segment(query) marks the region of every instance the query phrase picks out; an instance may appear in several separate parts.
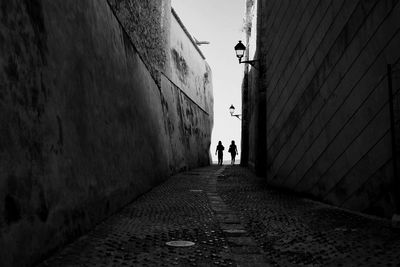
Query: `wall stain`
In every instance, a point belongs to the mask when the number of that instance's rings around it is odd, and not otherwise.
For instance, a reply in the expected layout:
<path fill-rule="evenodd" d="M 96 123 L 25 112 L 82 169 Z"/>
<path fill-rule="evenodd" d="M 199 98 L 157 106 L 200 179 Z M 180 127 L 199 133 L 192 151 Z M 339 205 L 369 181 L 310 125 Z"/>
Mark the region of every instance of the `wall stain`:
<path fill-rule="evenodd" d="M 56 116 L 57 121 L 58 131 L 58 139 L 56 144 L 52 144 L 50 148 L 50 151 L 56 154 L 60 154 L 63 153 L 63 144 L 64 146 L 63 139 L 63 132 L 62 121 L 59 115 Z"/>
<path fill-rule="evenodd" d="M 40 0 L 25 0 L 25 4 L 27 12 L 31 21 L 32 26 L 35 34 L 35 41 L 41 56 L 42 62 L 46 64 L 46 60 L 45 53 L 48 49 L 47 44 L 47 34 L 44 21 L 43 10 L 42 5 Z"/>
<path fill-rule="evenodd" d="M 30 92 L 31 90 L 31 103 L 33 108 L 37 107 L 39 102 L 39 90 L 36 86 L 32 86 Z"/>
<path fill-rule="evenodd" d="M 36 213 L 39 218 L 42 222 L 45 222 L 47 220 L 49 212 L 48 206 L 47 206 L 43 189 L 41 189 L 39 195 L 39 206 L 36 210 Z"/>
<path fill-rule="evenodd" d="M 173 61 L 175 62 L 176 67 L 178 70 L 180 74 L 179 77 L 182 82 L 186 81 L 185 80 L 185 78 L 188 74 L 188 66 L 184 58 L 174 49 L 172 49 L 171 52 Z"/>
<path fill-rule="evenodd" d="M 12 223 L 19 221 L 21 218 L 21 211 L 20 206 L 18 202 L 14 197 L 9 194 L 8 193 L 4 200 L 4 216 L 5 222 L 9 225 Z"/>
<path fill-rule="evenodd" d="M 14 58 L 10 55 L 8 59 L 8 63 L 5 67 L 4 65 L 4 71 L 11 83 L 12 82 L 18 82 L 19 80 L 18 67 L 16 63 Z"/>
<path fill-rule="evenodd" d="M 62 122 L 60 116 L 57 115 L 56 118 L 57 118 L 58 130 L 59 134 L 59 138 L 57 144 L 62 147 L 63 145 L 63 131 Z"/>
<path fill-rule="evenodd" d="M 48 99 L 48 94 L 47 89 L 44 83 L 43 78 L 43 73 L 39 74 L 41 75 L 41 80 L 40 78 L 41 86 L 41 90 L 44 97 L 44 99 L 47 103 Z"/>

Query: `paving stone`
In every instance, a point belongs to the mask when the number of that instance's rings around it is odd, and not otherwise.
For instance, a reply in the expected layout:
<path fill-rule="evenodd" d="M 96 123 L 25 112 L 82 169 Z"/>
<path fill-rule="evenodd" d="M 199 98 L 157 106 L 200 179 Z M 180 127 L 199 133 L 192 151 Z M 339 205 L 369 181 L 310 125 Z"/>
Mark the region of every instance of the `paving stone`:
<path fill-rule="evenodd" d="M 262 252 L 261 250 L 258 246 L 254 245 L 256 246 L 232 246 L 231 245 L 230 250 L 233 255 L 245 255 L 256 254 L 260 254 L 261 256 Z"/>
<path fill-rule="evenodd" d="M 216 215 L 217 219 L 220 223 L 236 224 L 240 223 L 240 220 L 236 214 L 228 214 L 224 213 L 226 214 L 218 214 Z"/>
<path fill-rule="evenodd" d="M 221 229 L 224 230 L 235 230 L 239 229 L 241 230 L 243 229 L 244 231 L 245 227 L 242 224 L 238 223 L 221 223 L 220 226 Z"/>
<path fill-rule="evenodd" d="M 248 235 L 247 231 L 240 229 L 226 229 L 228 230 L 223 230 L 224 234 L 228 237 L 231 237 L 244 236 Z"/>
<path fill-rule="evenodd" d="M 241 237 L 228 237 L 227 240 L 229 245 L 236 246 L 256 246 L 256 244 L 253 238 L 248 236 L 243 236 Z"/>
<path fill-rule="evenodd" d="M 226 168 L 223 173 L 226 176 L 222 179 L 218 178 L 218 191 L 225 203 L 231 207 L 233 211 L 237 213 L 249 235 L 253 236 L 267 263 L 273 266 L 400 266 L 400 247 L 400 230 L 392 227 L 391 222 L 362 215 L 298 197 L 287 192 L 280 191 L 267 186 L 265 178 L 257 177 L 242 168 Z"/>
<path fill-rule="evenodd" d="M 267 267 L 272 266 L 274 265 L 267 264 L 265 261 L 263 256 L 258 254 L 240 254 L 238 255 L 233 255 L 233 258 L 237 264 L 237 266 L 244 267 Z"/>
<path fill-rule="evenodd" d="M 210 166 L 173 176 L 167 181 L 131 203 L 118 213 L 106 220 L 86 235 L 67 246 L 44 261 L 38 266 L 242 266 L 400 266 L 400 229 L 392 227 L 390 221 L 380 220 L 363 216 L 305 199 L 268 187 L 263 178 L 256 177 L 246 169 L 236 166 Z M 165 242 L 186 240 L 196 243 L 192 246 L 180 248 L 170 247 Z"/>

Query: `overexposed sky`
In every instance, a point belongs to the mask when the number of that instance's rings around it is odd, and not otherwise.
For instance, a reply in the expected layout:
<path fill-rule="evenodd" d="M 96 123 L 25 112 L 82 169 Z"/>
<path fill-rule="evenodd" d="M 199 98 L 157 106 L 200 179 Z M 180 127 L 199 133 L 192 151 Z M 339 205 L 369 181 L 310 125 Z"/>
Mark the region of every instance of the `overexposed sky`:
<path fill-rule="evenodd" d="M 195 37 L 198 41 L 210 41 L 209 45 L 201 45 L 200 48 L 212 70 L 214 101 L 214 126 L 212 135 L 211 154 L 213 157 L 213 161 L 217 161 L 215 151 L 218 141 L 222 141 L 222 143 L 225 147 L 224 160 L 231 159 L 227 151 L 232 140 L 235 140 L 240 155 L 241 125 L 241 121 L 235 117 L 231 117 L 229 113 L 229 108 L 232 103 L 236 109 L 236 113 L 241 114 L 241 86 L 243 75 L 243 64 L 238 64 L 238 60 L 235 55 L 234 48 L 238 41 L 244 39 L 243 26 L 243 20 L 245 9 L 245 0 L 172 0 L 172 6 L 175 10 L 190 34 Z"/>

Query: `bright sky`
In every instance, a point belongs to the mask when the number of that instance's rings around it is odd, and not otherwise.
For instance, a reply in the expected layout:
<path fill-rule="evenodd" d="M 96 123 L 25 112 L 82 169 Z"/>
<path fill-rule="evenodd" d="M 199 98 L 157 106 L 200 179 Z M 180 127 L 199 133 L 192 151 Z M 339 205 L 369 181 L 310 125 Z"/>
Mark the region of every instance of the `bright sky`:
<path fill-rule="evenodd" d="M 201 45 L 200 48 L 212 70 L 214 99 L 214 127 L 212 135 L 211 152 L 214 161 L 218 161 L 214 153 L 219 140 L 225 147 L 224 160 L 231 159 L 227 151 L 233 139 L 238 147 L 239 157 L 241 150 L 240 144 L 241 136 L 241 121 L 235 117 L 230 117 L 229 108 L 232 103 L 235 106 L 237 114 L 241 114 L 241 86 L 243 75 L 243 64 L 239 64 L 234 51 L 234 47 L 238 41 L 243 39 L 244 34 L 242 30 L 245 8 L 245 4 L 244 0 L 172 0 L 172 5 L 175 10 L 190 34 L 200 41 L 209 41 L 210 45 Z"/>

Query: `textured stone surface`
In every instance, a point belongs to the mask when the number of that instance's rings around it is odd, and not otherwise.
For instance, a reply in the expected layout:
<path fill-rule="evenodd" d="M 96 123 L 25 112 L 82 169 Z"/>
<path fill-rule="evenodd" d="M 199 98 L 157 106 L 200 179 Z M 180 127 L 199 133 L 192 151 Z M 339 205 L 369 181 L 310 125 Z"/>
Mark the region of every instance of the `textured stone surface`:
<path fill-rule="evenodd" d="M 138 52 L 145 62 L 163 95 L 163 111 L 169 115 L 165 117 L 165 128 L 169 135 L 170 145 L 166 150 L 170 157 L 169 166 L 171 172 L 208 164 L 209 158 L 210 135 L 213 124 L 213 100 L 212 73 L 210 68 L 199 50 L 195 45 L 190 35 L 176 13 L 171 10 L 170 0 L 156 1 L 110 0 L 109 2 L 116 15 L 123 25 Z"/>
<path fill-rule="evenodd" d="M 390 221 L 365 216 L 340 209 L 270 188 L 266 184 L 264 179 L 257 177 L 242 168 L 229 168 L 224 171 L 225 178 L 218 178 L 218 192 L 222 199 L 241 219 L 249 236 L 254 237 L 257 245 L 261 250 L 267 264 L 274 266 L 394 266 L 399 264 L 400 233 L 399 229 L 391 227 Z"/>
<path fill-rule="evenodd" d="M 226 266 L 232 265 L 226 240 L 210 205 L 207 193 L 216 190 L 215 186 L 210 185 L 210 180 L 216 181 L 215 173 L 220 167 L 209 167 L 175 175 L 162 185 L 155 188 L 100 225 L 92 232 L 66 248 L 47 261 L 43 262 L 40 266 L 70 266 L 84 264 L 91 266 L 106 266 L 113 265 L 117 266 L 134 265 L 142 266 L 146 264 L 152 266 L 210 266 L 217 262 Z M 194 246 L 183 248 L 173 248 L 164 243 L 175 240 L 185 240 L 195 242 Z"/>
<path fill-rule="evenodd" d="M 181 170 L 189 169 L 195 167 L 207 165 L 210 163 L 210 158 L 209 151 L 213 121 L 213 114 L 211 109 L 211 115 L 201 108 L 178 87 L 163 75 L 162 76 L 161 90 L 163 98 L 163 106 L 165 114 L 164 121 L 165 130 L 168 135 L 169 141 L 169 145 L 164 148 L 168 156 L 171 173 Z"/>
<path fill-rule="evenodd" d="M 46 266 L 216 266 L 398 266 L 400 262 L 400 230 L 391 227 L 388 221 L 360 215 L 295 196 L 269 188 L 262 179 L 257 178 L 246 169 L 235 166 L 211 166 L 176 175 L 130 204 L 121 211 L 101 224 L 93 231 L 60 251 L 39 265 Z M 230 214 L 238 217 L 245 232 L 235 236 L 230 235 L 223 230 L 224 223 L 219 219 L 221 214 Z M 166 241 L 185 240 L 195 242 L 195 245 L 184 248 L 174 248 L 167 246 Z M 223 211 L 214 208 L 224 206 Z M 220 176 L 221 171 L 225 176 Z"/>
<path fill-rule="evenodd" d="M 133 42 L 136 48 L 146 64 L 157 83 L 159 86 L 161 80 L 160 71 L 165 69 L 168 65 L 168 61 L 170 37 L 169 38 L 170 28 L 170 13 L 171 5 L 170 0 L 107 0 L 126 31 Z"/>
<path fill-rule="evenodd" d="M 209 66 L 204 60 L 203 54 L 199 53 L 199 48 L 193 44 L 193 40 L 185 28 L 183 23 L 174 11 L 171 19 L 170 50 L 170 67 L 165 72 L 172 82 L 177 86 L 204 110 L 210 114 L 213 112 L 212 74 Z"/>
<path fill-rule="evenodd" d="M 14 1 L 1 1 L 0 16 L 0 246 L 0 261 L 3 266 L 22 266 L 36 261 L 49 252 L 87 231 L 94 225 L 141 194 L 167 178 L 171 173 L 191 167 L 209 164 L 209 147 L 212 122 L 212 110 L 208 113 L 203 110 L 177 87 L 160 88 L 149 67 L 155 59 L 150 56 L 147 63 L 126 31 L 116 18 L 107 1 L 103 0 L 66 1 L 42 0 L 29 1 L 18 0 Z M 160 1 L 146 1 L 142 9 L 160 5 Z M 171 146 L 179 145 L 171 154 Z"/>
<path fill-rule="evenodd" d="M 170 80 L 170 82 L 179 88 L 191 99 L 205 111 L 209 114 L 213 114 L 212 76 L 211 69 L 204 60 L 204 56 L 196 45 L 177 14 L 174 11 L 170 12 L 171 8 L 170 0 L 164 0 L 160 1 L 148 0 L 143 1 L 135 0 L 108 0 L 114 12 L 123 25 L 139 53 L 144 60 L 156 82 L 160 87 L 162 82 L 163 76 Z"/>

